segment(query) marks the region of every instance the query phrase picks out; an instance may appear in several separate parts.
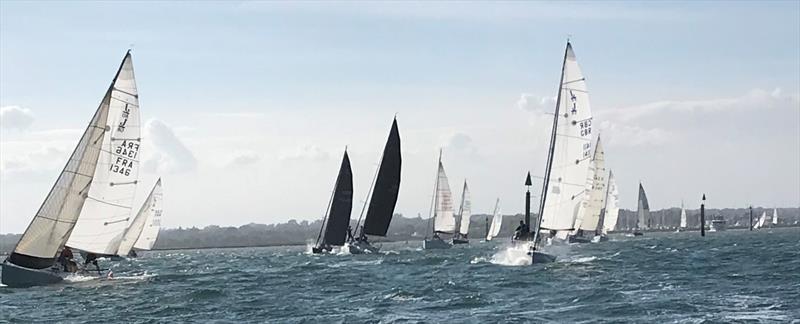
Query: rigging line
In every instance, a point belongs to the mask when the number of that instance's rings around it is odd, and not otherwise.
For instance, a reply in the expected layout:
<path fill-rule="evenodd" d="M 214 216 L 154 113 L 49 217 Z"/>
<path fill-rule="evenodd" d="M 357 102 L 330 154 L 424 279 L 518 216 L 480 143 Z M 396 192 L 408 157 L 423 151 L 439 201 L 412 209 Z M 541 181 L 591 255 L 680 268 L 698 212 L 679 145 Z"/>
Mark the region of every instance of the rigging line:
<path fill-rule="evenodd" d="M 111 137 L 111 140 L 114 141 L 118 141 L 122 140 L 123 141 L 141 141 L 141 138 L 121 138 Z M 130 127 L 134 125 L 132 125 L 127 125 L 127 127 Z"/>
<path fill-rule="evenodd" d="M 120 89 L 114 86 L 113 89 L 113 90 L 118 91 L 125 94 L 132 96 L 138 99 L 138 94 L 133 94 L 126 91 Z M 113 99 L 113 96 L 112 97 Z"/>
<path fill-rule="evenodd" d="M 104 222 L 104 226 L 106 226 L 112 224 L 123 222 L 127 222 L 128 221 L 130 217 L 127 217 L 127 218 L 109 222 Z"/>
<path fill-rule="evenodd" d="M 127 101 L 127 100 L 121 98 L 117 98 L 112 95 L 111 99 L 113 99 L 120 102 L 127 104 L 125 105 L 133 106 L 138 109 L 140 105 L 132 103 Z"/>
<path fill-rule="evenodd" d="M 109 202 L 92 197 L 87 195 L 87 199 L 91 199 L 95 201 L 120 208 L 130 209 L 133 207 L 128 206 L 120 205 L 122 204 L 117 204 Z"/>
<path fill-rule="evenodd" d="M 565 81 L 562 85 L 566 85 L 572 83 L 583 81 L 585 81 L 585 77 L 578 79 L 569 81 Z"/>
<path fill-rule="evenodd" d="M 42 214 L 37 214 L 36 217 L 37 217 L 49 220 L 56 222 L 62 223 L 73 224 L 74 224 L 78 221 L 68 221 L 50 217 L 41 215 Z"/>
<path fill-rule="evenodd" d="M 367 207 L 368 202 L 372 201 L 371 200 L 371 194 L 373 193 L 374 187 L 378 174 L 380 170 L 380 164 L 379 165 L 376 169 L 376 170 L 368 192 L 358 219 L 357 221 L 356 228 L 356 234 L 361 234 L 358 232 L 362 232 L 364 231 L 359 231 L 359 226 L 365 211 Z M 383 160 L 383 154 L 381 158 L 381 164 Z"/>

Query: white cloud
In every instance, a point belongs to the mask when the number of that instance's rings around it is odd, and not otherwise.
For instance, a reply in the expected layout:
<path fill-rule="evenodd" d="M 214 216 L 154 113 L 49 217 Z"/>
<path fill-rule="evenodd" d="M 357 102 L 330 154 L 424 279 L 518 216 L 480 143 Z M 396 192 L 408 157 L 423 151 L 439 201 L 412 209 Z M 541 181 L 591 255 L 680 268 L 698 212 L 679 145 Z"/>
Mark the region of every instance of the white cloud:
<path fill-rule="evenodd" d="M 477 153 L 477 149 L 473 141 L 472 137 L 464 133 L 460 132 L 456 132 L 447 138 L 444 146 L 462 153 L 473 154 Z"/>
<path fill-rule="evenodd" d="M 666 144 L 675 139 L 675 135 L 670 132 L 663 129 L 657 128 L 646 129 L 636 125 L 616 124 L 609 121 L 605 121 L 600 124 L 602 140 L 610 146 L 621 146 L 626 147 L 645 146 L 657 146 Z"/>
<path fill-rule="evenodd" d="M 527 93 L 523 93 L 517 101 L 516 105 L 520 109 L 527 111 L 544 113 L 553 111 L 555 106 L 556 98 L 551 96 L 541 96 Z"/>
<path fill-rule="evenodd" d="M 242 151 L 240 152 L 236 152 L 228 163 L 228 167 L 238 167 L 250 165 L 254 164 L 260 161 L 261 157 L 257 153 L 253 151 Z"/>
<path fill-rule="evenodd" d="M 178 173 L 194 171 L 197 167 L 197 161 L 194 155 L 176 135 L 172 128 L 159 120 L 151 119 L 145 125 L 143 135 L 145 149 L 143 153 L 145 157 L 142 164 L 142 170 L 146 172 L 163 174 L 164 173 Z"/>
<path fill-rule="evenodd" d="M 294 151 L 285 152 L 280 155 L 280 160 L 289 161 L 305 160 L 309 160 L 318 162 L 326 160 L 329 158 L 329 154 L 321 149 L 315 145 L 305 145 L 297 147 Z"/>
<path fill-rule="evenodd" d="M 66 164 L 70 151 L 62 148 L 50 146 L 42 146 L 38 149 L 21 154 L 10 155 L 12 154 L 4 154 L 0 160 L 0 172 L 4 174 L 35 172 L 40 172 L 56 170 L 62 167 Z"/>
<path fill-rule="evenodd" d="M 7 106 L 0 108 L 0 128 L 5 129 L 14 129 L 23 130 L 29 128 L 35 119 L 30 109 L 17 106 Z"/>

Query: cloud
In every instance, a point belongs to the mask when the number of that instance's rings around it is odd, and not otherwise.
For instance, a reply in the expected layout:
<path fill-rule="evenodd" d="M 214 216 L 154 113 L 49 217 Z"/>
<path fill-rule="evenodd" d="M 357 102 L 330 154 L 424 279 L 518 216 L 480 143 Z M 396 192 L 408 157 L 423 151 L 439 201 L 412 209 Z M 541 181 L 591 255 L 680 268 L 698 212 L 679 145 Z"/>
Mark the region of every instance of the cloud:
<path fill-rule="evenodd" d="M 544 113 L 553 111 L 555 106 L 556 98 L 551 96 L 540 96 L 532 94 L 524 93 L 520 95 L 520 96 L 516 104 L 518 108 L 525 111 L 536 112 Z"/>
<path fill-rule="evenodd" d="M 251 151 L 243 151 L 241 152 L 236 152 L 228 163 L 228 167 L 238 167 L 250 165 L 254 164 L 260 161 L 261 157 L 255 152 Z"/>
<path fill-rule="evenodd" d="M 41 146 L 39 149 L 27 152 L 23 154 L 4 154 L 2 159 L 0 159 L 0 173 L 6 174 L 21 173 L 32 173 L 47 172 L 57 170 L 66 164 L 70 151 L 62 148 L 50 146 Z"/>
<path fill-rule="evenodd" d="M 326 160 L 329 158 L 329 154 L 321 149 L 315 145 L 305 145 L 297 147 L 295 150 L 289 152 L 285 152 L 280 155 L 280 160 L 287 161 L 309 160 L 318 162 Z"/>
<path fill-rule="evenodd" d="M 675 139 L 675 135 L 670 132 L 660 128 L 656 128 L 646 129 L 639 126 L 633 125 L 618 124 L 608 121 L 603 121 L 600 126 L 602 140 L 610 146 L 634 147 L 639 146 L 657 146 L 666 144 Z"/>
<path fill-rule="evenodd" d="M 147 172 L 160 174 L 165 173 L 178 173 L 194 171 L 197 167 L 197 161 L 194 155 L 176 135 L 171 127 L 160 121 L 155 119 L 151 119 L 145 124 L 143 137 L 145 142 L 144 146 L 145 150 L 143 154 L 147 155 L 147 152 L 151 152 L 149 157 L 143 159 L 142 170 Z"/>
<path fill-rule="evenodd" d="M 474 142 L 472 137 L 462 132 L 457 132 L 448 136 L 445 140 L 443 146 L 454 152 L 462 154 L 469 156 L 473 156 L 477 155 L 478 149 Z"/>
<path fill-rule="evenodd" d="M 14 129 L 23 130 L 29 128 L 35 119 L 30 109 L 24 108 L 17 106 L 8 106 L 0 108 L 0 128 L 5 129 Z"/>

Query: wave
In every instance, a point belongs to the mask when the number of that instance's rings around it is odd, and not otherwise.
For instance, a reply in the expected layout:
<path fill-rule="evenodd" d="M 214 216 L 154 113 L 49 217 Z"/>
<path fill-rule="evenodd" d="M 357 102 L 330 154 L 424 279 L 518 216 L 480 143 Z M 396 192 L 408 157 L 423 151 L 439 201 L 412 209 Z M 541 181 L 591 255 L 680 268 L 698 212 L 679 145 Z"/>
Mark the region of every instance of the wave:
<path fill-rule="evenodd" d="M 502 265 L 507 266 L 526 266 L 532 264 L 532 258 L 528 254 L 528 245 L 522 244 L 514 246 L 508 246 L 496 253 L 492 256 L 490 262 L 494 264 Z"/>

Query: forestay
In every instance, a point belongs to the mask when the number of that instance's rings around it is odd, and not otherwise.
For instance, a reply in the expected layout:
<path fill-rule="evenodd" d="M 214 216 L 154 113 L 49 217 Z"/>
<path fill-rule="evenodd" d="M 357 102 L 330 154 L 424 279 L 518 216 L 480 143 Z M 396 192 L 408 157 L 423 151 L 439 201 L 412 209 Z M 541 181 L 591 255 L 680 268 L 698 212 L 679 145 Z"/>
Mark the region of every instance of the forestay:
<path fill-rule="evenodd" d="M 554 141 L 548 185 L 548 191 L 544 204 L 541 227 L 545 230 L 557 230 L 566 235 L 565 231 L 573 229 L 575 220 L 583 201 L 586 180 L 591 158 L 592 124 L 592 119 L 586 83 L 569 42 L 565 53 L 564 68 L 560 88 L 555 138 L 550 139 Z"/>
<path fill-rule="evenodd" d="M 613 172 L 609 171 L 608 184 L 608 194 L 606 202 L 605 212 L 604 217 L 604 224 L 603 228 L 605 233 L 615 230 L 618 219 L 619 211 L 619 194 L 618 189 L 615 178 Z"/>
<path fill-rule="evenodd" d="M 127 227 L 131 214 L 132 205 L 138 181 L 140 137 L 140 117 L 138 96 L 131 57 L 127 54 L 117 76 L 112 84 L 109 101 L 108 117 L 103 136 L 100 154 L 91 184 L 88 189 L 88 195 L 77 222 L 66 245 L 81 250 L 101 254 L 115 254 L 122 239 L 122 235 Z"/>
<path fill-rule="evenodd" d="M 439 161 L 437 176 L 434 215 L 434 231 L 441 233 L 454 233 L 456 229 L 455 218 L 454 219 L 453 209 L 452 194 L 449 185 L 448 179 L 441 161 Z"/>
<path fill-rule="evenodd" d="M 138 244 L 137 248 L 145 250 L 151 249 L 157 237 L 160 226 L 160 222 L 162 211 L 162 201 L 163 193 L 161 183 L 161 179 L 158 180 L 139 210 L 137 214 L 124 234 L 116 255 L 126 256 L 134 246 Z"/>
<path fill-rule="evenodd" d="M 460 224 L 459 233 L 462 235 L 467 236 L 469 231 L 471 212 L 471 199 L 466 180 L 465 180 L 463 189 L 462 193 L 462 197 L 460 209 Z"/>
<path fill-rule="evenodd" d="M 647 220 L 651 219 L 650 218 L 650 214 L 648 201 L 645 192 L 641 183 L 640 183 L 639 187 L 638 202 L 637 215 L 638 215 L 636 228 L 643 229 L 647 229 L 648 227 Z"/>
<path fill-rule="evenodd" d="M 43 269 L 52 266 L 59 249 L 65 244 L 76 223 L 79 218 L 80 212 L 85 203 L 89 187 L 92 182 L 103 142 L 104 133 L 108 130 L 107 124 L 113 84 L 107 91 L 95 113 L 62 171 L 31 222 L 18 242 L 8 261 L 22 267 L 34 269 Z M 129 59 L 127 54 L 125 60 Z"/>
<path fill-rule="evenodd" d="M 499 234 L 501 229 L 503 216 L 502 218 L 500 207 L 500 200 L 501 199 L 497 198 L 495 207 L 493 213 L 491 225 L 486 238 L 487 241 L 491 240 Z"/>

